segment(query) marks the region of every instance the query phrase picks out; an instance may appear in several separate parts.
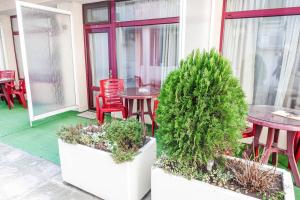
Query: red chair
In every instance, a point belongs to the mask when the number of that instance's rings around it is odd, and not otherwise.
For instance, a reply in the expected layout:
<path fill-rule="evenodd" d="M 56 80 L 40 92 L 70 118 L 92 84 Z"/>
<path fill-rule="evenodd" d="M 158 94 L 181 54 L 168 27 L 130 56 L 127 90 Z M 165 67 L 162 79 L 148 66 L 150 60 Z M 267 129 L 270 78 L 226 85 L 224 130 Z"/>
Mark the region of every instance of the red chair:
<path fill-rule="evenodd" d="M 11 94 L 16 96 L 20 104 L 22 104 L 24 108 L 27 108 L 27 105 L 25 97 L 26 92 L 25 81 L 23 80 L 19 80 L 18 88 L 15 87 L 17 86 L 12 87 L 10 93 Z"/>
<path fill-rule="evenodd" d="M 15 71 L 13 70 L 3 70 L 1 71 L 0 72 L 0 79 L 6 78 L 7 79 L 12 79 L 14 80 L 10 82 L 5 84 L 5 89 L 7 94 L 11 100 L 12 102 L 13 98 L 11 91 L 11 87 L 12 88 L 14 87 Z M 2 98 L 5 96 L 2 94 L 0 94 L 0 97 Z M 7 104 L 10 104 L 10 102 L 7 102 L 8 101 L 10 100 L 4 99 L 6 100 Z"/>
<path fill-rule="evenodd" d="M 156 113 L 158 106 L 159 102 L 156 98 L 154 101 L 153 115 L 152 128 L 152 136 L 154 136 L 154 132 L 156 126 L 157 128 L 156 119 Z"/>
<path fill-rule="evenodd" d="M 121 111 L 122 113 L 123 118 L 126 119 L 127 117 L 127 110 L 125 106 L 123 105 L 123 101 L 121 97 L 119 95 L 120 92 L 124 91 L 124 81 L 120 79 L 108 79 L 104 80 L 100 80 L 100 93 L 96 98 L 96 113 L 98 121 L 101 125 L 104 121 L 104 113 L 119 112 Z M 100 98 L 102 101 L 102 105 L 100 105 Z"/>

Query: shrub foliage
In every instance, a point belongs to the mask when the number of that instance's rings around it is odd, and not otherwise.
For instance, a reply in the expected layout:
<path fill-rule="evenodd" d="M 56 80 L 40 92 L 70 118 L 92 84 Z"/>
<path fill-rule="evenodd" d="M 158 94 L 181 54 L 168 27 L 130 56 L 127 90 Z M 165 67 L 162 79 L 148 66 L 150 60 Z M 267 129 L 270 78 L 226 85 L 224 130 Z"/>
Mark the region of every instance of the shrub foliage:
<path fill-rule="evenodd" d="M 138 153 L 139 149 L 143 146 L 144 142 L 144 137 L 141 123 L 134 119 L 129 119 L 124 121 L 118 120 L 114 120 L 107 124 L 100 126 L 96 125 L 92 125 L 86 126 L 81 125 L 66 127 L 62 127 L 58 132 L 59 138 L 68 143 L 73 144 L 80 144 L 85 145 L 90 147 L 107 151 L 111 152 L 112 157 L 116 163 L 120 163 L 133 160 Z"/>
<path fill-rule="evenodd" d="M 162 87 L 159 99 L 160 103 L 157 112 L 157 121 L 160 126 L 157 133 L 158 141 L 163 153 L 171 159 L 196 169 L 207 164 L 208 160 L 214 160 L 226 151 L 238 149 L 238 140 L 241 134 L 241 130 L 245 129 L 245 119 L 247 111 L 247 105 L 245 101 L 245 97 L 238 80 L 233 75 L 230 64 L 227 59 L 218 54 L 215 50 L 201 53 L 197 50 L 188 56 L 185 60 L 181 61 L 179 69 L 170 73 Z"/>

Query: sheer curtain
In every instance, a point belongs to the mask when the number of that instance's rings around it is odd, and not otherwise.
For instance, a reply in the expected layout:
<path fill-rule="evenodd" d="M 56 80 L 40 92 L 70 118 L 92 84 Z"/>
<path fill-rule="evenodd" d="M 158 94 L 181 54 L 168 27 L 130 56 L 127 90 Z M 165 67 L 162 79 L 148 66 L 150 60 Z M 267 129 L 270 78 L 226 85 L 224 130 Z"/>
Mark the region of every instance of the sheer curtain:
<path fill-rule="evenodd" d="M 149 19 L 158 18 L 175 17 L 179 16 L 180 8 L 180 0 L 132 0 L 130 1 L 122 1 L 116 2 L 116 13 L 117 21 L 129 21 L 136 20 Z"/>
<path fill-rule="evenodd" d="M 136 77 L 141 79 L 143 85 L 150 85 L 159 88 L 166 76 L 178 66 L 178 24 L 168 24 L 164 25 L 158 25 L 135 27 L 117 28 L 117 54 L 118 76 L 126 81 L 126 87 L 136 87 Z"/>
<path fill-rule="evenodd" d="M 250 10 L 265 9 L 280 8 L 289 7 L 293 7 L 300 6 L 300 0 L 227 0 L 227 7 L 226 5 L 227 11 L 237 11 Z"/>
<path fill-rule="evenodd" d="M 231 61 L 234 73 L 239 79 L 247 97 L 248 103 L 253 104 L 274 105 L 295 108 L 300 106 L 300 92 L 295 82 L 300 80 L 299 64 L 300 50 L 300 16 L 292 16 L 269 17 L 263 18 L 250 18 L 226 20 L 225 27 L 223 49 L 223 55 Z"/>
<path fill-rule="evenodd" d="M 233 69 L 234 74 L 238 77 L 247 97 L 248 103 L 252 103 L 253 98 L 254 86 L 255 63 L 256 57 L 256 44 L 258 32 L 258 22 L 256 21 L 245 19 L 247 20 L 230 20 L 226 21 L 224 34 L 223 55 L 229 59 L 232 63 Z"/>

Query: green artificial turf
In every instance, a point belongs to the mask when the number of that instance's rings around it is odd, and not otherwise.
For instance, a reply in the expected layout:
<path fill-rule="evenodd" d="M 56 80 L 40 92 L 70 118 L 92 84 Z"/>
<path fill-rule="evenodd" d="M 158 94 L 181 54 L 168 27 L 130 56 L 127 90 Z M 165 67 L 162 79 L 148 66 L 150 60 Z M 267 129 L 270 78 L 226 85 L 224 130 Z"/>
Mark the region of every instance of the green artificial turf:
<path fill-rule="evenodd" d="M 83 118 L 77 116 L 78 112 L 71 111 L 54 116 L 34 123 L 32 128 L 31 126 L 30 128 L 27 110 L 22 107 L 16 103 L 15 107 L 11 111 L 7 108 L 6 104 L 0 101 L 0 143 L 4 143 L 27 152 L 33 155 L 38 156 L 42 158 L 50 161 L 57 164 L 60 164 L 59 159 L 57 138 L 56 134 L 60 127 L 69 125 L 95 123 L 95 121 Z M 287 168 L 287 157 L 280 155 L 279 158 L 279 167 L 283 168 Z M 300 188 L 296 187 L 295 188 L 296 199 L 300 199 Z M 150 128 L 148 125 L 148 134 L 150 134 Z M 161 148 L 158 145 L 158 154 Z M 300 171 L 300 163 L 298 163 L 298 167 Z"/>

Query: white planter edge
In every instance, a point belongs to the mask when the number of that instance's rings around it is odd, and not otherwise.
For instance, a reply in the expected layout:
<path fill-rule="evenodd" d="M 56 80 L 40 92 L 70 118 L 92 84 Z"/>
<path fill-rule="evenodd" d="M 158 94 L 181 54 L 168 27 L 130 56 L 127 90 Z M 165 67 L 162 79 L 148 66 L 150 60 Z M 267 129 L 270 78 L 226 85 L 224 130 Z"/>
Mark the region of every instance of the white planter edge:
<path fill-rule="evenodd" d="M 197 180 L 189 180 L 181 176 L 173 175 L 160 168 L 153 165 L 151 175 L 151 200 L 162 200 L 167 199 L 178 200 L 182 199 L 197 200 L 200 198 L 202 199 L 217 200 L 221 199 L 224 200 L 257 200 L 257 198 L 252 197 L 223 188 L 216 186 Z M 286 171 L 287 170 L 277 168 L 275 173 L 281 174 L 283 181 L 283 189 L 285 193 L 285 200 L 295 200 L 294 189 L 292 178 L 290 172 Z M 269 170 L 274 168 L 272 166 L 263 165 L 263 170 Z"/>
<path fill-rule="evenodd" d="M 156 139 L 151 137 L 147 144 L 140 149 L 139 152 L 132 161 L 119 164 L 115 163 L 111 157 L 111 153 L 79 144 L 70 144 L 63 142 L 60 138 L 58 141 L 62 175 L 64 181 L 73 185 L 105 200 L 139 200 L 150 190 L 151 182 L 151 167 L 154 163 L 156 159 Z"/>

